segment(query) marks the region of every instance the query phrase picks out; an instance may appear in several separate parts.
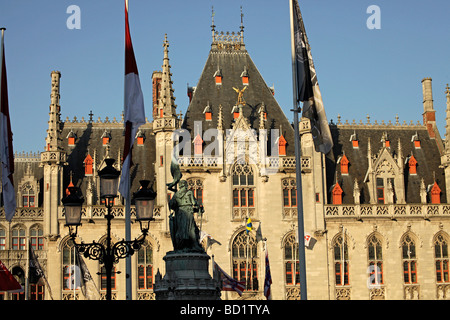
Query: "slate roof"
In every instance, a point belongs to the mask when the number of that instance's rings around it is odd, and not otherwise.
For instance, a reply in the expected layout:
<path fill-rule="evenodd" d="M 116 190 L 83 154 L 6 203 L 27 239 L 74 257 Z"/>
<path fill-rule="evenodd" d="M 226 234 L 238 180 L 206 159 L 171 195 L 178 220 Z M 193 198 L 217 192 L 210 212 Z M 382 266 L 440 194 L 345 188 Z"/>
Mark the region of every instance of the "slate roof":
<path fill-rule="evenodd" d="M 88 180 L 85 174 L 84 161 L 88 153 L 94 158 L 94 151 L 96 151 L 96 158 L 97 170 L 99 170 L 102 162 L 108 151 L 110 156 L 116 160 L 115 165 L 118 161 L 122 162 L 124 142 L 124 130 L 123 123 L 106 121 L 100 123 L 94 122 L 78 123 L 64 122 L 61 136 L 62 138 L 62 148 L 66 151 L 67 155 L 66 160 L 68 164 L 63 170 L 63 185 L 65 189 L 70 181 L 70 171 L 73 175 L 73 184 L 80 187 L 83 195 L 86 195 L 87 182 Z M 131 192 L 137 191 L 140 185 L 138 181 L 144 179 L 144 171 L 146 180 L 155 181 L 153 188 L 156 189 L 156 183 L 154 175 L 155 151 L 155 138 L 152 132 L 152 127 L 150 122 L 140 127 L 145 136 L 144 145 L 139 147 L 136 142 L 134 143 L 132 157 L 134 165 L 131 169 Z M 76 135 L 75 146 L 69 146 L 67 137 L 70 132 L 74 132 Z M 103 145 L 102 135 L 106 132 L 111 136 L 109 148 Z M 94 197 L 98 202 L 98 197 Z"/>
<path fill-rule="evenodd" d="M 332 152 L 332 157 L 327 158 L 327 186 L 329 203 L 331 203 L 330 190 L 337 180 L 343 190 L 343 204 L 354 204 L 353 189 L 355 178 L 361 189 L 361 204 L 370 202 L 369 193 L 364 181 L 368 168 L 368 141 L 370 137 L 372 156 L 376 156 L 383 146 L 381 141 L 383 134 L 387 133 L 391 146 L 389 150 L 392 156 L 397 157 L 399 138 L 401 143 L 404 164 L 412 154 L 417 161 L 417 175 L 410 175 L 408 163 L 404 165 L 404 175 L 406 203 L 421 203 L 420 192 L 420 185 L 423 178 L 426 187 L 434 183 L 434 177 L 442 191 L 441 196 L 441 203 L 447 202 L 445 191 L 446 190 L 444 170 L 440 167 L 441 163 L 441 157 L 436 140 L 430 138 L 426 127 L 419 125 L 414 126 L 362 125 L 330 125 L 334 146 Z M 350 162 L 348 175 L 342 175 L 340 165 L 336 162 L 344 153 Z M 350 138 L 355 132 L 359 141 L 359 148 L 354 150 Z M 421 143 L 421 148 L 415 149 L 412 139 L 416 133 Z"/>
<path fill-rule="evenodd" d="M 263 102 L 267 113 L 267 119 L 265 127 L 270 135 L 270 129 L 282 129 L 283 135 L 287 141 L 287 156 L 294 156 L 294 131 L 290 122 L 285 115 L 274 97 L 273 92 L 267 85 L 244 46 L 237 49 L 225 50 L 213 45 L 210 52 L 198 83 L 194 92 L 183 121 L 182 128 L 194 133 L 194 121 L 201 121 L 202 131 L 212 128 L 217 128 L 219 109 L 219 105 L 223 106 L 223 120 L 224 130 L 232 128 L 233 118 L 232 110 L 237 103 L 237 94 L 233 87 L 241 90 L 245 87 L 242 82 L 241 74 L 246 70 L 249 78 L 249 84 L 243 95 L 246 104 L 243 110 L 243 114 L 248 120 L 252 128 L 258 132 L 260 123 L 259 110 Z M 203 113 L 208 103 L 212 112 L 212 121 L 206 121 Z M 221 85 L 216 85 L 214 76 L 219 69 L 223 77 Z M 271 137 L 269 134 L 269 145 Z"/>

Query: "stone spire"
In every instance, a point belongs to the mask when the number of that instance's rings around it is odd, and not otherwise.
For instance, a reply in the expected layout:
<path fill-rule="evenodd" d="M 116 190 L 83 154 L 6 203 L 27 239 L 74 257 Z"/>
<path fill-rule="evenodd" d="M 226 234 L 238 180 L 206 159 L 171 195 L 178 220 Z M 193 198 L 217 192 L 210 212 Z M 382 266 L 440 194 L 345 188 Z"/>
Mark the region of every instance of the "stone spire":
<path fill-rule="evenodd" d="M 61 73 L 58 71 L 52 71 L 51 76 L 51 93 L 50 95 L 51 101 L 49 109 L 49 117 L 47 133 L 45 151 L 56 151 L 60 150 L 60 141 L 61 127 L 60 129 L 61 122 L 60 118 L 61 114 L 60 97 L 60 83 Z"/>
<path fill-rule="evenodd" d="M 162 68 L 161 83 L 161 87 L 160 102 L 159 106 L 163 109 L 163 117 L 177 117 L 176 112 L 176 107 L 175 102 L 174 91 L 172 86 L 173 82 L 171 79 L 172 75 L 170 69 L 171 67 L 169 61 L 169 57 L 168 53 L 169 43 L 167 39 L 167 35 L 166 33 L 165 38 L 163 45 L 164 49 L 164 55 Z"/>
<path fill-rule="evenodd" d="M 446 136 L 445 143 L 445 152 L 450 154 L 450 89 L 448 84 L 447 84 L 445 93 L 446 93 L 447 102 L 446 105 L 447 105 L 446 112 L 446 124 L 445 129 L 446 127 L 446 131 L 445 138 Z"/>
<path fill-rule="evenodd" d="M 219 105 L 219 111 L 218 116 L 217 129 L 221 131 L 225 130 L 224 129 L 223 111 L 223 109 L 222 105 Z"/>

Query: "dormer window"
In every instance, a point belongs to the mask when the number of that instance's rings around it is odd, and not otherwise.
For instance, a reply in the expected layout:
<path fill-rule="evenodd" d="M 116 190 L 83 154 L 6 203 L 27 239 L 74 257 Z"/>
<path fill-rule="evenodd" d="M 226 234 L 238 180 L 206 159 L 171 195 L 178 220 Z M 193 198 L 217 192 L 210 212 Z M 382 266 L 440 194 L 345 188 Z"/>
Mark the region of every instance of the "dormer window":
<path fill-rule="evenodd" d="M 348 175 L 349 171 L 349 161 L 345 154 L 344 154 L 340 160 L 341 170 L 341 174 L 344 175 Z"/>
<path fill-rule="evenodd" d="M 412 154 L 408 162 L 409 167 L 409 171 L 410 175 L 416 175 L 417 173 L 417 161 L 413 155 Z"/>
<path fill-rule="evenodd" d="M 137 145 L 139 146 L 143 146 L 144 144 L 145 139 L 145 135 L 140 129 L 136 135 Z"/>
<path fill-rule="evenodd" d="M 93 158 L 88 154 L 85 159 L 84 161 L 85 171 L 85 176 L 92 176 L 93 174 Z"/>
<path fill-rule="evenodd" d="M 440 198 L 441 190 L 438 185 L 436 181 L 431 189 L 431 203 L 434 204 L 439 204 L 441 203 Z"/>
<path fill-rule="evenodd" d="M 205 108 L 203 112 L 205 116 L 205 120 L 208 121 L 212 121 L 212 109 L 208 101 L 208 104 Z"/>
<path fill-rule="evenodd" d="M 332 203 L 335 205 L 341 205 L 342 203 L 342 197 L 343 191 L 339 184 L 340 183 L 336 183 L 333 188 L 332 191 Z"/>
<path fill-rule="evenodd" d="M 203 141 L 200 135 L 198 133 L 193 142 L 194 144 L 194 154 L 195 156 L 202 155 L 202 151 Z"/>
<path fill-rule="evenodd" d="M 242 83 L 244 85 L 249 85 L 249 77 L 248 72 L 246 68 L 247 67 L 244 67 L 244 71 L 241 73 Z"/>
<path fill-rule="evenodd" d="M 279 155 L 282 156 L 286 156 L 286 148 L 287 142 L 284 137 L 285 136 L 281 135 L 278 140 Z"/>
<path fill-rule="evenodd" d="M 236 106 L 234 106 L 232 110 L 233 115 L 233 119 L 237 119 L 239 116 L 239 108 Z"/>
<path fill-rule="evenodd" d="M 386 132 L 384 133 L 383 134 L 381 141 L 382 142 L 384 147 L 389 148 L 390 148 L 390 141 Z"/>
<path fill-rule="evenodd" d="M 421 147 L 421 141 L 419 139 L 417 132 L 412 136 L 411 141 L 412 142 L 413 142 L 415 150 L 416 149 L 420 149 Z"/>
<path fill-rule="evenodd" d="M 105 132 L 103 134 L 101 138 L 102 138 L 103 146 L 105 146 L 109 145 L 110 141 L 111 138 L 110 133 L 108 133 L 105 129 Z"/>
<path fill-rule="evenodd" d="M 263 116 L 264 120 L 267 120 L 267 113 L 264 102 L 263 101 L 259 110 L 259 113 L 263 113 Z"/>
<path fill-rule="evenodd" d="M 222 85 L 222 79 L 223 77 L 220 69 L 219 69 L 214 73 L 215 83 L 217 85 Z"/>
<path fill-rule="evenodd" d="M 359 147 L 359 142 L 357 138 L 356 132 L 354 132 L 350 137 L 350 142 L 351 140 L 353 149 L 358 149 Z"/>
<path fill-rule="evenodd" d="M 72 147 L 75 146 L 76 134 L 71 130 L 67 136 L 68 142 L 68 146 Z"/>

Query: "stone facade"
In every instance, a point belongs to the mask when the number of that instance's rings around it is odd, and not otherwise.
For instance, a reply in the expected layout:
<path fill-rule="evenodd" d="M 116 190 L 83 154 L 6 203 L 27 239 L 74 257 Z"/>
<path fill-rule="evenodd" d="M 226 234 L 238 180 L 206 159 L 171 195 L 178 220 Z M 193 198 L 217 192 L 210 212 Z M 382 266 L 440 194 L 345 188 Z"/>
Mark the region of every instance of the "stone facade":
<path fill-rule="evenodd" d="M 179 163 L 183 176 L 205 208 L 204 217 L 197 217 L 197 223 L 208 235 L 203 241 L 206 251 L 222 269 L 235 278 L 246 282 L 247 289 L 241 297 L 235 292 L 223 291 L 221 299 L 264 299 L 265 251 L 269 253 L 273 299 L 300 299 L 296 264 L 298 260 L 296 166 L 294 155 L 294 132 L 288 115 L 284 115 L 274 96 L 274 89 L 268 87 L 248 54 L 243 39 L 243 27 L 239 33 L 218 33 L 213 23 L 213 40 L 209 56 L 197 86 L 188 89 L 189 105 L 185 115 L 176 115 L 169 60 L 169 41 L 165 38 L 162 70 L 153 73 L 153 119 L 141 127 L 136 137 L 131 174 L 131 188 L 136 191 L 142 178 L 153 180 L 156 192 L 155 221 L 151 223 L 147 244 L 131 258 L 132 300 L 154 300 L 154 279 L 158 273 L 166 274 L 164 256 L 173 249 L 169 233 L 167 199 L 172 195 L 165 185 L 171 181 L 170 164 L 173 159 Z M 328 156 L 315 152 L 308 119 L 300 121 L 303 212 L 306 232 L 311 238 L 306 249 L 308 299 L 449 299 L 450 287 L 448 247 L 450 224 L 450 165 L 450 146 L 442 140 L 436 126 L 430 78 L 423 80 L 424 102 L 423 123 L 402 124 L 396 119 L 395 123 L 345 122 L 329 123 L 335 144 Z M 121 159 L 124 132 L 123 119 L 94 120 L 92 112 L 87 118 L 62 121 L 59 90 L 61 73 L 51 72 L 51 101 L 45 150 L 38 154 L 15 154 L 16 172 L 15 177 L 18 207 L 12 223 L 0 222 L 0 259 L 25 284 L 29 238 L 47 277 L 53 298 L 63 300 L 84 299 L 80 289 L 71 289 L 73 254 L 61 200 L 70 184 L 80 187 L 85 198 L 82 223 L 76 241 L 102 241 L 106 233 L 105 207 L 99 198 L 99 180 L 97 172 L 103 168 L 106 156 Z M 125 238 L 125 209 L 122 198 L 118 197 L 113 208 L 112 234 L 114 242 Z M 116 266 L 113 287 L 113 299 L 125 299 L 125 263 L 122 259 Z M 102 295 L 104 284 L 99 263 L 86 259 L 86 263 Z M 47 288 L 37 287 L 43 294 L 31 285 L 28 297 L 50 299 Z M 447 138 L 450 130 L 450 91 L 447 87 Z M 131 225 L 131 238 L 139 237 L 141 231 L 137 222 Z M 245 226 L 249 217 L 254 229 L 247 236 Z M 189 137 L 184 145 L 173 137 Z M 6 294 L 5 299 L 22 298 Z M 134 203 L 130 211 L 134 222 Z M 263 241 L 256 236 L 259 228 Z M 116 161 L 116 167 L 120 170 L 121 161 Z M 240 97 L 234 88 L 243 93 Z"/>

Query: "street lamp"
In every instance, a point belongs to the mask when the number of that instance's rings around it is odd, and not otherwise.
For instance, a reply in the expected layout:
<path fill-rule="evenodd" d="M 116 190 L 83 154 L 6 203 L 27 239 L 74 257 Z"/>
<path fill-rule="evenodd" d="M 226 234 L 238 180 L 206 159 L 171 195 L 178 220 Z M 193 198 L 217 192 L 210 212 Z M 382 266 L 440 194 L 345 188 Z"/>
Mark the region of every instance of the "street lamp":
<path fill-rule="evenodd" d="M 70 236 L 76 248 L 87 258 L 98 261 L 104 264 L 107 282 L 106 295 L 106 300 L 111 300 L 112 296 L 112 290 L 111 281 L 114 264 L 119 262 L 119 259 L 124 259 L 134 254 L 135 250 L 139 250 L 144 243 L 148 232 L 150 221 L 154 220 L 153 215 L 154 201 L 156 194 L 151 187 L 148 188 L 149 180 L 141 180 L 141 189 L 134 194 L 136 205 L 136 220 L 140 222 L 142 234 L 140 237 L 132 241 L 121 240 L 113 245 L 111 243 L 111 220 L 115 217 L 112 213 L 112 207 L 117 194 L 120 172 L 113 167 L 115 160 L 109 158 L 105 160 L 106 166 L 98 172 L 100 179 L 100 198 L 105 200 L 105 204 L 108 213 L 104 216 L 107 220 L 107 229 L 106 246 L 97 242 L 87 243 L 81 242 L 81 244 L 76 243 L 75 239 L 77 235 L 77 228 L 81 225 L 82 205 L 84 201 L 78 188 L 74 187 L 69 187 L 69 195 L 62 199 L 65 210 L 66 225 L 69 229 Z M 147 223 L 146 227 L 142 227 L 145 222 Z"/>
<path fill-rule="evenodd" d="M 136 220 L 140 222 L 140 226 L 143 233 L 147 233 L 149 227 L 150 221 L 154 221 L 153 215 L 154 205 L 154 201 L 156 197 L 156 192 L 152 189 L 152 185 L 148 188 L 150 181 L 148 180 L 141 180 L 140 182 L 141 186 L 139 190 L 133 195 L 135 200 L 136 216 Z M 147 222 L 146 228 L 142 225 Z"/>

